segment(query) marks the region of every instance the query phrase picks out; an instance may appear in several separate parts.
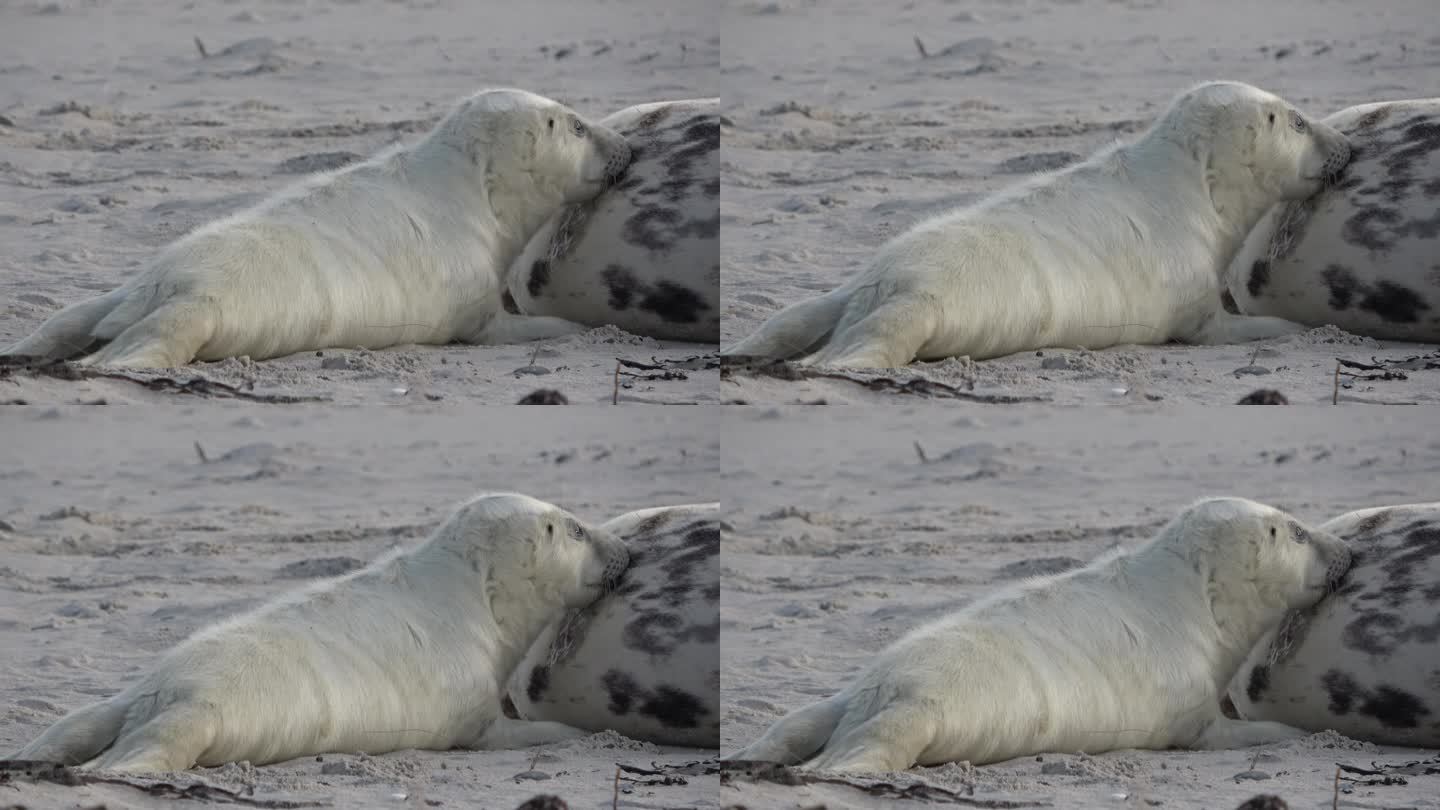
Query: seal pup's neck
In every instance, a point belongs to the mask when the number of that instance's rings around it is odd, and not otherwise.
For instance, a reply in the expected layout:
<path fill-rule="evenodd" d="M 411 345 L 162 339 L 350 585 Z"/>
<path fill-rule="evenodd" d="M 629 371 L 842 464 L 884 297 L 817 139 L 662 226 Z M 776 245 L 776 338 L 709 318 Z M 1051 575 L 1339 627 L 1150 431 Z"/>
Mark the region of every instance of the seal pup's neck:
<path fill-rule="evenodd" d="M 1166 590 L 1157 597 L 1173 601 L 1190 601 L 1211 618 L 1209 637 L 1215 646 L 1206 654 L 1217 663 L 1213 671 L 1220 674 L 1216 689 L 1222 689 L 1266 631 L 1279 624 L 1289 608 L 1286 603 L 1250 581 L 1237 582 L 1223 581 L 1212 557 L 1219 552 L 1208 545 L 1182 539 L 1181 533 L 1195 530 L 1178 518 L 1163 528 L 1156 538 L 1133 552 L 1130 558 L 1136 582 L 1164 583 Z M 1154 575 L 1160 568 L 1184 572 L 1181 578 Z M 1176 587 L 1176 581 L 1188 583 L 1182 587 Z"/>
<path fill-rule="evenodd" d="M 501 170 L 496 166 L 497 155 L 482 144 L 456 143 L 456 136 L 442 124 L 407 151 L 398 151 L 388 159 L 416 186 L 433 195 L 439 189 L 448 189 L 451 194 L 477 204 L 455 206 L 455 212 L 474 217 L 473 230 L 483 234 L 494 260 L 491 271 L 502 284 L 505 273 L 535 233 L 566 205 L 563 193 L 546 178 L 523 172 Z M 431 159 L 425 153 L 443 155 L 444 159 Z"/>
<path fill-rule="evenodd" d="M 1231 260 L 1240 249 L 1246 237 L 1264 215 L 1279 199 L 1258 188 L 1257 184 L 1224 179 L 1215 167 L 1213 146 L 1202 134 L 1188 133 L 1168 119 L 1163 119 L 1122 150 L 1126 161 L 1137 165 L 1136 177 L 1151 176 L 1166 184 L 1192 183 L 1209 202 L 1214 215 L 1205 217 L 1208 226 L 1205 230 L 1215 241 L 1213 254 L 1217 259 L 1214 269 L 1218 280 L 1227 270 Z M 1190 167 L 1187 176 L 1177 178 L 1165 171 L 1148 172 L 1146 164 L 1153 161 L 1169 167 L 1180 165 Z"/>

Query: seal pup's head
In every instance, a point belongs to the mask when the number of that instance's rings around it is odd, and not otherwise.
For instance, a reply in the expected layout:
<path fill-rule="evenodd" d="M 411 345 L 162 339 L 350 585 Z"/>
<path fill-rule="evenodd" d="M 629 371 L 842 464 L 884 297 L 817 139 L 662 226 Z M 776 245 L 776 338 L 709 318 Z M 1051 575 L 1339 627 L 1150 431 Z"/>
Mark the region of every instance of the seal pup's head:
<path fill-rule="evenodd" d="M 1242 498 L 1212 498 L 1199 501 L 1180 513 L 1164 533 L 1164 542 L 1194 564 L 1203 577 L 1207 596 L 1219 626 L 1252 638 L 1277 623 L 1286 611 L 1312 606 L 1337 585 L 1351 564 L 1351 554 L 1344 542 L 1331 533 L 1308 526 L 1279 509 Z"/>
<path fill-rule="evenodd" d="M 1157 121 L 1151 132 L 1182 144 L 1204 167 L 1207 184 L 1224 186 L 1232 193 L 1246 187 L 1273 202 L 1306 198 L 1320 191 L 1326 181 L 1338 176 L 1353 156 L 1350 142 L 1340 131 L 1309 117 L 1279 96 L 1240 82 L 1220 81 L 1203 83 L 1179 95 Z"/>
<path fill-rule="evenodd" d="M 518 89 L 485 89 L 461 101 L 437 127 L 432 136 L 465 152 L 485 173 L 493 197 L 496 192 L 517 194 L 527 191 L 543 200 L 550 212 L 562 205 L 590 200 L 621 175 L 632 161 L 632 151 L 625 138 L 611 129 L 593 123 L 560 102 Z M 521 202 L 491 199 L 494 204 L 517 204 Z"/>
<path fill-rule="evenodd" d="M 522 494 L 506 493 L 483 493 L 462 504 L 439 531 L 476 570 L 485 569 L 487 591 L 493 594 L 503 591 L 511 597 L 533 601 L 552 610 L 585 606 L 614 586 L 629 565 L 629 554 L 623 542 L 612 533 L 590 526 L 559 507 Z"/>

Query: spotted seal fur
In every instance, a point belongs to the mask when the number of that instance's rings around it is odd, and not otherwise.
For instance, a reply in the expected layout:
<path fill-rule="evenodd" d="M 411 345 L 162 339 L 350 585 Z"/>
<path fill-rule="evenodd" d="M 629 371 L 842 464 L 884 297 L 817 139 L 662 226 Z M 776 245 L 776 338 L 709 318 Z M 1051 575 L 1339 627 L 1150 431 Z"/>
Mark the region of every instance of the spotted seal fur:
<path fill-rule="evenodd" d="M 655 508 L 629 513 L 601 525 L 602 530 L 620 537 L 629 547 L 632 564 L 615 590 L 586 608 L 574 611 L 542 633 L 511 678 L 508 691 L 520 718 L 548 720 L 595 731 L 612 729 L 633 738 L 664 744 L 709 748 L 719 747 L 719 551 L 718 504 Z"/>
<path fill-rule="evenodd" d="M 1439 502 L 1358 510 L 1341 516 L 1320 527 L 1341 537 L 1352 548 L 1354 564 L 1335 592 L 1311 608 L 1292 612 L 1257 644 L 1230 684 L 1228 694 L 1240 717 L 1281 722 L 1314 731 L 1332 729 L 1353 738 L 1384 744 L 1440 748 L 1440 506 Z"/>
<path fill-rule="evenodd" d="M 540 229 L 511 266 L 508 276 L 509 292 L 520 313 L 563 318 L 592 326 L 612 324 L 633 333 L 662 339 L 706 343 L 719 343 L 719 156 L 720 134 L 718 98 L 639 104 L 604 118 L 600 124 L 627 137 L 635 158 L 623 179 L 594 200 L 567 207 Z"/>
<path fill-rule="evenodd" d="M 1281 203 L 1261 219 L 1229 267 L 1228 289 L 1241 313 L 1279 317 L 1312 326 L 1334 325 L 1352 333 L 1382 339 L 1440 343 L 1440 98 L 1374 103 L 1351 107 L 1323 120 L 1350 138 L 1356 155 L 1338 180 L 1308 199 Z"/>

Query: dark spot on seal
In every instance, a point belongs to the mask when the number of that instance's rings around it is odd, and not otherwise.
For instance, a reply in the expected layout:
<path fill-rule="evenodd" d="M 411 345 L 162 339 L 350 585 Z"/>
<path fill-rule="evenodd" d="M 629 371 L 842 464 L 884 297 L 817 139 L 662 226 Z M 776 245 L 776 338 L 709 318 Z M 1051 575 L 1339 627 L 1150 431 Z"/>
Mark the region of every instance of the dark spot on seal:
<path fill-rule="evenodd" d="M 676 210 L 659 206 L 645 206 L 629 217 L 623 227 L 623 236 L 627 241 L 655 251 L 664 251 L 674 244 L 675 235 L 666 233 L 667 228 L 677 225 L 682 215 Z"/>
<path fill-rule="evenodd" d="M 690 693 L 662 684 L 652 693 L 647 695 L 639 710 L 642 715 L 653 717 L 668 728 L 694 728 L 698 726 L 700 718 L 710 712 L 703 707 L 701 700 Z"/>
<path fill-rule="evenodd" d="M 1340 311 L 1347 309 L 1350 305 L 1358 282 L 1350 271 L 1336 264 L 1330 264 L 1321 274 L 1330 292 L 1328 303 L 1331 308 Z"/>
<path fill-rule="evenodd" d="M 1348 714 L 1351 710 L 1360 690 L 1359 685 L 1345 673 L 1333 669 L 1326 672 L 1322 677 L 1321 682 L 1329 697 L 1328 709 L 1331 713 L 1341 716 Z"/>
<path fill-rule="evenodd" d="M 1270 677 L 1270 666 L 1261 664 L 1256 666 L 1251 670 L 1246 689 L 1246 694 L 1250 701 L 1256 702 L 1260 701 L 1265 692 L 1269 687 Z"/>
<path fill-rule="evenodd" d="M 531 670 L 526 689 L 527 696 L 532 703 L 538 703 L 549 686 L 549 668 L 546 664 Z"/>
<path fill-rule="evenodd" d="M 1359 131 L 1372 129 L 1378 124 L 1388 118 L 1392 110 L 1390 106 L 1384 106 L 1367 113 L 1358 120 L 1355 125 L 1355 129 Z"/>
<path fill-rule="evenodd" d="M 609 700 L 607 707 L 609 711 L 617 715 L 623 716 L 629 713 L 641 690 L 640 686 L 626 673 L 613 669 L 606 672 L 602 679 L 602 683 L 607 693 Z"/>
<path fill-rule="evenodd" d="M 639 285 L 638 279 L 628 270 L 615 264 L 610 264 L 602 271 L 601 276 L 605 283 L 609 292 L 608 305 L 613 309 L 621 311 L 628 309 Z"/>
<path fill-rule="evenodd" d="M 532 265 L 526 285 L 527 290 L 531 296 L 539 296 L 544 287 L 549 283 L 551 266 L 549 260 L 541 258 L 535 261 Z"/>
<path fill-rule="evenodd" d="M 1385 525 L 1390 521 L 1394 511 L 1386 509 L 1387 510 L 1380 510 L 1364 518 L 1355 526 L 1355 533 L 1368 533 L 1373 532 Z"/>
<path fill-rule="evenodd" d="M 1403 623 L 1398 615 L 1375 612 L 1363 614 L 1349 623 L 1342 632 L 1342 642 L 1346 648 L 1357 650 L 1372 655 L 1389 657 L 1398 641 L 1396 634 L 1401 631 Z"/>
<path fill-rule="evenodd" d="M 1430 714 L 1428 707 L 1414 695 L 1393 687 L 1381 685 L 1375 691 L 1368 694 L 1359 709 L 1360 713 L 1378 719 L 1382 725 L 1392 728 L 1418 728 L 1421 716 Z"/>
<path fill-rule="evenodd" d="M 518 307 L 514 300 L 512 293 L 507 288 L 502 295 L 502 307 L 506 313 L 519 314 Z"/>
<path fill-rule="evenodd" d="M 1227 693 L 1221 696 L 1220 706 L 1222 715 L 1231 719 L 1240 719 L 1240 716 L 1230 695 Z"/>
<path fill-rule="evenodd" d="M 1418 116 L 1410 120 L 1410 125 L 1406 128 L 1402 141 L 1421 147 L 1423 152 L 1431 152 L 1440 150 L 1440 123 L 1429 121 L 1423 116 Z"/>
<path fill-rule="evenodd" d="M 670 115 L 674 108 L 668 104 L 646 113 L 636 122 L 634 131 L 639 131 L 652 130 L 659 124 L 667 119 Z"/>
<path fill-rule="evenodd" d="M 1424 182 L 1420 187 L 1424 195 L 1428 198 L 1440 197 L 1440 176 Z"/>
<path fill-rule="evenodd" d="M 634 532 L 635 535 L 643 535 L 653 533 L 667 524 L 675 514 L 669 510 L 665 510 L 652 515 L 644 519 L 636 528 Z"/>
<path fill-rule="evenodd" d="M 663 320 L 670 323 L 694 323 L 698 321 L 700 312 L 709 308 L 696 293 L 691 290 L 668 281 L 661 281 L 649 290 L 638 306 L 642 310 L 655 313 Z"/>
<path fill-rule="evenodd" d="M 1392 228 L 1402 220 L 1401 215 L 1394 209 L 1378 207 L 1364 207 L 1348 218 L 1342 226 L 1342 238 L 1346 241 L 1379 252 L 1388 251 L 1393 245 L 1393 240 L 1385 238 L 1381 232 L 1381 228 Z"/>
<path fill-rule="evenodd" d="M 1260 259 L 1253 262 L 1247 285 L 1247 290 L 1252 297 L 1258 297 L 1270 280 L 1270 262 L 1266 259 Z"/>
<path fill-rule="evenodd" d="M 634 710 L 644 716 L 655 718 L 663 725 L 670 728 L 694 728 L 698 726 L 701 718 L 709 714 L 701 699 L 683 690 L 664 684 L 658 685 L 653 692 L 643 687 L 627 674 L 618 670 L 613 669 L 606 672 L 601 681 L 609 698 L 608 708 L 612 713 L 623 716 Z"/>
<path fill-rule="evenodd" d="M 694 291 L 669 281 L 661 281 L 652 286 L 642 282 L 627 268 L 611 263 L 600 274 L 609 292 L 608 304 L 613 309 L 623 311 L 638 299 L 638 308 L 656 315 L 666 322 L 675 323 L 693 323 L 699 320 L 700 312 L 711 309 Z"/>
<path fill-rule="evenodd" d="M 1233 314 L 1239 314 L 1239 310 L 1232 293 L 1228 288 L 1221 291 L 1221 303 L 1223 311 Z"/>
<path fill-rule="evenodd" d="M 1383 280 L 1368 289 L 1359 304 L 1360 309 L 1373 312 L 1385 321 L 1400 323 L 1413 323 L 1417 321 L 1420 311 L 1430 309 L 1429 305 L 1415 290 Z"/>

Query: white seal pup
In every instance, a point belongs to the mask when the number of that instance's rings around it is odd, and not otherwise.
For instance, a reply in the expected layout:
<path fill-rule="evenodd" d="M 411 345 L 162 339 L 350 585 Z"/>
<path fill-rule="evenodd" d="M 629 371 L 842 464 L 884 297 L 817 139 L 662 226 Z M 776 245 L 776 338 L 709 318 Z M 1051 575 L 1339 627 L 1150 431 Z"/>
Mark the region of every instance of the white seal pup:
<path fill-rule="evenodd" d="M 1083 568 L 1018 585 L 909 633 L 880 654 L 857 680 L 835 696 L 788 714 L 751 745 L 732 757 L 840 771 L 889 771 L 956 761 L 984 764 L 1045 752 L 1097 753 L 1120 748 L 1234 748 L 1303 736 L 1303 732 L 1274 722 L 1242 722 L 1221 715 L 1220 696 L 1255 641 L 1290 609 L 1314 604 L 1348 567 L 1350 554 L 1336 537 L 1309 528 L 1280 510 L 1239 498 L 1205 499 L 1185 509 L 1144 546 L 1105 555 Z"/>
<path fill-rule="evenodd" d="M 717 503 L 639 510 L 605 522 L 600 528 L 623 539 L 629 549 L 631 565 L 613 591 L 544 630 L 510 680 L 509 693 L 520 718 L 555 721 L 591 731 L 611 729 L 631 738 L 662 744 L 719 749 L 720 578 L 720 542 Z"/>
<path fill-rule="evenodd" d="M 1219 293 L 1231 258 L 1260 216 L 1279 200 L 1306 198 L 1350 159 L 1346 139 L 1329 126 L 1315 124 L 1281 98 L 1239 82 L 1211 82 L 1185 92 L 1137 139 L 1104 149 L 1082 163 L 1037 178 L 978 204 L 923 222 L 881 248 L 871 267 L 833 292 L 786 308 L 724 353 L 735 357 L 796 358 L 804 365 L 848 367 L 900 367 L 912 361 L 967 356 L 978 360 L 1049 347 L 1102 348 L 1124 343 L 1232 343 L 1291 334 L 1304 328 L 1279 318 L 1237 316 L 1222 309 Z"/>
<path fill-rule="evenodd" d="M 162 250 L 150 265 L 109 294 L 65 308 L 3 354 L 58 359 L 90 352 L 81 363 L 124 368 L 168 367 L 240 356 L 260 359 L 331 347 L 379 348 L 407 343 L 507 343 L 575 333 L 584 327 L 561 319 L 516 316 L 503 310 L 504 272 L 532 234 L 565 204 L 593 198 L 629 164 L 630 151 L 623 138 L 551 100 L 521 90 L 487 90 L 464 99 L 418 143 L 389 149 L 362 163 L 309 178 L 250 209 L 201 227 Z"/>
<path fill-rule="evenodd" d="M 625 136 L 635 156 L 624 178 L 593 200 L 566 207 L 537 232 L 509 271 L 508 288 L 520 313 L 558 317 L 592 326 L 612 324 L 634 334 L 663 339 L 719 344 L 720 137 L 718 98 L 649 103 L 633 106 L 602 119 L 599 123 Z"/>
<path fill-rule="evenodd" d="M 1334 730 L 1349 737 L 1382 744 L 1440 748 L 1440 502 L 1359 510 L 1339 517 L 1320 527 L 1349 543 L 1355 562 L 1334 593 L 1310 608 L 1292 612 L 1258 643 L 1231 683 L 1229 695 L 1238 714 L 1243 718 L 1276 721 L 1313 731 Z"/>
<path fill-rule="evenodd" d="M 378 753 L 408 748 L 510 748 L 574 738 L 586 733 L 558 723 L 532 723 L 505 718 L 500 709 L 505 681 L 538 634 L 566 610 L 589 603 L 622 574 L 628 559 L 623 542 L 554 506 L 522 495 L 481 495 L 459 507 L 421 546 L 391 553 L 359 571 L 281 597 L 252 612 L 199 631 L 163 655 L 154 669 L 116 696 L 67 714 L 14 757 L 118 771 L 168 771 L 247 760 L 256 765 L 329 752 Z"/>
<path fill-rule="evenodd" d="M 1312 326 L 1334 325 L 1352 333 L 1382 339 L 1440 343 L 1440 98 L 1364 104 L 1338 112 L 1323 121 L 1349 137 L 1356 155 L 1341 177 L 1310 198 L 1282 203 L 1271 210 L 1252 231 L 1230 267 L 1228 288 L 1241 313 L 1280 317 Z"/>

